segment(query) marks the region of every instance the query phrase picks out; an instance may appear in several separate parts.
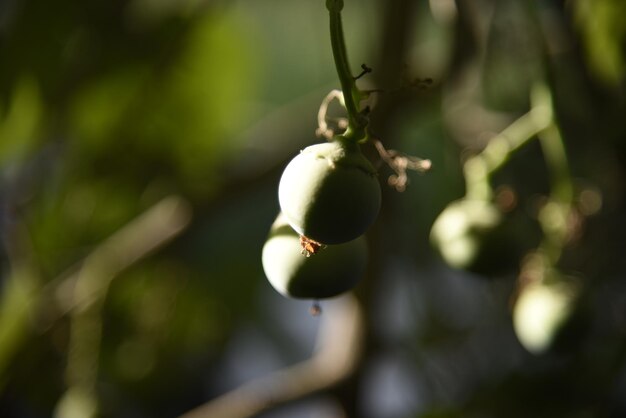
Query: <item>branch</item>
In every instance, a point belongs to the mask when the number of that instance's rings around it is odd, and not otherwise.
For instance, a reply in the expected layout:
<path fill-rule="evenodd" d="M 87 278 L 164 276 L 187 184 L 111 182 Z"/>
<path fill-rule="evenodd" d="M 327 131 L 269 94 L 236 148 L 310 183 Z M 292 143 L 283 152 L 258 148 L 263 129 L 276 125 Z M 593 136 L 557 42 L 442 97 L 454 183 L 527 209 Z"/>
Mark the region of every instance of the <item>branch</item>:
<path fill-rule="evenodd" d="M 363 331 L 363 319 L 361 310 L 354 296 L 347 296 L 337 300 L 337 304 L 325 310 L 318 336 L 318 351 L 309 359 L 261 378 L 253 380 L 209 402 L 180 416 L 179 418 L 249 418 L 269 409 L 288 402 L 293 401 L 331 387 L 350 376 L 356 367 L 360 356 Z"/>
<path fill-rule="evenodd" d="M 61 310 L 58 314 L 62 316 L 77 308 L 84 309 L 94 302 L 112 279 L 141 259 L 146 257 L 181 233 L 190 222 L 190 207 L 186 201 L 176 196 L 171 196 L 162 200 L 109 237 L 85 258 L 77 272 L 61 279 L 56 279 L 49 284 L 56 294 Z"/>
<path fill-rule="evenodd" d="M 0 383 L 0 389 L 5 381 L 4 374 L 8 365 L 27 339 L 32 325 L 31 319 L 34 315 L 42 322 L 37 323 L 38 331 L 43 332 L 61 317 L 80 308 L 84 310 L 104 296 L 111 280 L 117 275 L 171 240 L 186 228 L 190 221 L 190 208 L 186 201 L 178 197 L 168 197 L 159 202 L 116 232 L 102 243 L 70 272 L 57 277 L 42 287 L 36 285 L 31 277 L 34 273 L 31 265 L 27 261 L 15 260 L 12 273 L 7 282 L 7 290 L 0 301 Z M 50 301 L 58 302 L 55 307 Z"/>

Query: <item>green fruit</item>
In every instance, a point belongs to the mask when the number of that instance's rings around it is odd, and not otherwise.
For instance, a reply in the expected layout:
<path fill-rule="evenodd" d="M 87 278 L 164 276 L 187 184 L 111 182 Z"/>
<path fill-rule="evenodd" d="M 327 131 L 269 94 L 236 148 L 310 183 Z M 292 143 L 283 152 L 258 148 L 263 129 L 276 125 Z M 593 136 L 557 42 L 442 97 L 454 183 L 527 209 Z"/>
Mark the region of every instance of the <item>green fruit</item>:
<path fill-rule="evenodd" d="M 513 312 L 513 324 L 515 332 L 521 344 L 529 351 L 536 354 L 543 353 L 552 347 L 559 334 L 572 316 L 579 289 L 577 283 L 572 281 L 561 281 L 549 285 L 542 283 L 530 283 L 523 288 L 516 301 Z"/>
<path fill-rule="evenodd" d="M 282 175 L 279 186 L 279 201 L 281 209 L 293 229 L 300 234 L 323 244 L 339 244 L 353 240 L 364 233 L 377 217 L 381 203 L 381 190 L 374 168 L 361 152 L 358 145 L 335 141 L 327 143 L 317 144 L 306 148 L 288 164 Z"/>
<path fill-rule="evenodd" d="M 316 254 L 307 255 L 301 246 L 299 234 L 292 229 L 284 216 L 279 215 L 273 225 L 262 252 L 262 262 L 265 273 L 272 286 L 280 293 L 288 297 L 310 299 L 319 299 L 333 297 L 351 289 L 364 276 L 367 260 L 367 246 L 363 236 L 346 243 L 322 247 Z"/>
<path fill-rule="evenodd" d="M 494 204 L 488 201 L 464 198 L 451 203 L 439 214 L 432 227 L 430 237 L 432 243 L 447 264 L 453 267 L 488 276 L 503 274 L 518 267 L 521 251 L 520 234 L 514 233 L 513 227 Z"/>

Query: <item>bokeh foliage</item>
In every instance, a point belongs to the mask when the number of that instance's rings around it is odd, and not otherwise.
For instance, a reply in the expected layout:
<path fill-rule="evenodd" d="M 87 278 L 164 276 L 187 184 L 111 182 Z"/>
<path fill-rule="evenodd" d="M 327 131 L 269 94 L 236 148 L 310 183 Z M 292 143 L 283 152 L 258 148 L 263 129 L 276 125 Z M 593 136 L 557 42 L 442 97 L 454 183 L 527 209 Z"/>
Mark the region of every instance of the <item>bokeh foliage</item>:
<path fill-rule="evenodd" d="M 278 209 L 276 187 L 286 160 L 313 141 L 317 109 L 323 96 L 338 85 L 332 64 L 324 1 L 155 1 L 8 0 L 0 5 L 0 417 L 97 416 L 110 417 L 173 417 L 262 373 L 306 357 L 313 350 L 314 320 L 292 314 L 308 307 L 276 296 L 265 280 L 260 263 L 261 247 Z M 426 175 L 411 174 L 406 193 L 385 189 L 382 215 L 371 234 L 372 270 L 357 290 L 369 320 L 366 356 L 350 389 L 333 398 L 355 417 L 576 416 L 618 417 L 626 413 L 625 315 L 624 212 L 626 45 L 625 2 L 618 0 L 575 0 L 570 2 L 347 0 L 344 13 L 348 50 L 354 67 L 365 61 L 375 71 L 359 82 L 384 90 L 372 114 L 372 131 L 387 147 L 432 159 L 434 169 Z M 546 353 L 528 353 L 515 336 L 510 302 L 516 293 L 521 259 L 485 257 L 501 273 L 495 276 L 449 269 L 432 250 L 428 232 L 438 214 L 464 193 L 463 162 L 530 107 L 530 89 L 542 79 L 549 83 L 575 186 L 581 226 L 552 271 L 579 278 L 582 294 L 570 321 Z M 192 219 L 182 235 L 113 278 L 96 309 L 85 315 L 92 330 L 76 336 L 77 308 L 71 304 L 75 274 L 107 238 L 171 194 L 181 196 L 191 207 Z M 505 237 L 529 248 L 540 245 L 539 209 L 550 193 L 550 171 L 536 140 L 521 148 L 493 178 L 494 189 L 503 186 L 516 192 L 515 229 Z M 72 375 L 73 346 L 94 337 L 95 373 L 79 379 Z M 382 183 L 391 172 L 380 165 Z"/>

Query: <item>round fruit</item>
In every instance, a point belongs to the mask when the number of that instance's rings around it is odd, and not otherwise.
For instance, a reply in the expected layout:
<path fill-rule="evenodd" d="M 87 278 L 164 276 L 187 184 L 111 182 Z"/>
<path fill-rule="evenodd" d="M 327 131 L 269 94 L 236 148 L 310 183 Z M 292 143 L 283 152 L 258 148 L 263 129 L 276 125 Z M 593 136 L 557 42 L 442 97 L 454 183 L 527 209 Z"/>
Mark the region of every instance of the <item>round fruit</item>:
<path fill-rule="evenodd" d="M 501 216 L 499 211 L 487 201 L 477 200 L 461 199 L 450 204 L 442 211 L 433 224 L 430 237 L 432 242 L 440 252 L 443 258 L 449 265 L 459 268 L 465 268 L 476 258 L 480 248 L 480 235 L 496 227 L 501 221 Z"/>
<path fill-rule="evenodd" d="M 307 147 L 287 165 L 282 175 L 279 186 L 279 201 L 281 209 L 293 229 L 301 235 L 324 244 L 338 244 L 353 240 L 364 233 L 377 217 L 381 203 L 381 190 L 374 168 L 361 152 L 358 145 L 335 141 Z"/>
<path fill-rule="evenodd" d="M 506 236 L 502 214 L 498 208 L 488 201 L 471 199 L 460 199 L 452 203 L 442 211 L 433 224 L 430 237 L 432 242 L 443 258 L 450 266 L 463 269 L 477 273 L 489 275 L 499 273 L 504 262 L 509 260 L 510 242 L 515 238 Z M 517 259 L 513 262 L 517 265 Z"/>
<path fill-rule="evenodd" d="M 349 290 L 362 278 L 365 272 L 367 260 L 367 246 L 363 236 L 343 244 L 329 245 L 321 248 L 314 254 L 309 254 L 303 249 L 299 234 L 292 229 L 284 216 L 279 215 L 272 227 L 262 252 L 262 262 L 265 273 L 270 283 L 277 291 L 285 296 L 296 298 L 315 299 L 329 298 Z"/>
<path fill-rule="evenodd" d="M 520 342 L 528 351 L 538 354 L 550 349 L 565 325 L 572 315 L 574 304 L 578 290 L 574 282 L 559 282 L 554 284 L 532 283 L 525 286 L 522 290 L 516 301 L 513 312 L 513 323 L 515 332 Z"/>

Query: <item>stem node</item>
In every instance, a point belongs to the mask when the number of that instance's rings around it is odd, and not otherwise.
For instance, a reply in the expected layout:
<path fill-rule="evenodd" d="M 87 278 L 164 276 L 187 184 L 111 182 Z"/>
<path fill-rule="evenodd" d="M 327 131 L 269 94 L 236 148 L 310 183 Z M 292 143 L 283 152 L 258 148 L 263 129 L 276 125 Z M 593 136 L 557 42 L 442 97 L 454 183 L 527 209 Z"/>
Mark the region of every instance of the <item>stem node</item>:
<path fill-rule="evenodd" d="M 348 125 L 344 133 L 339 136 L 346 140 L 357 143 L 364 142 L 368 137 L 366 129 L 369 121 L 367 114 L 359 111 L 359 102 L 363 97 L 363 93 L 357 87 L 355 81 L 363 75 L 372 70 L 364 64 L 361 67 L 363 71 L 359 76 L 355 77 L 352 75 L 348 61 L 343 32 L 341 14 L 343 7 L 343 0 L 326 0 L 326 6 L 329 12 L 330 24 L 330 34 L 332 51 L 340 83 L 344 98 L 346 110 L 348 114 Z"/>

